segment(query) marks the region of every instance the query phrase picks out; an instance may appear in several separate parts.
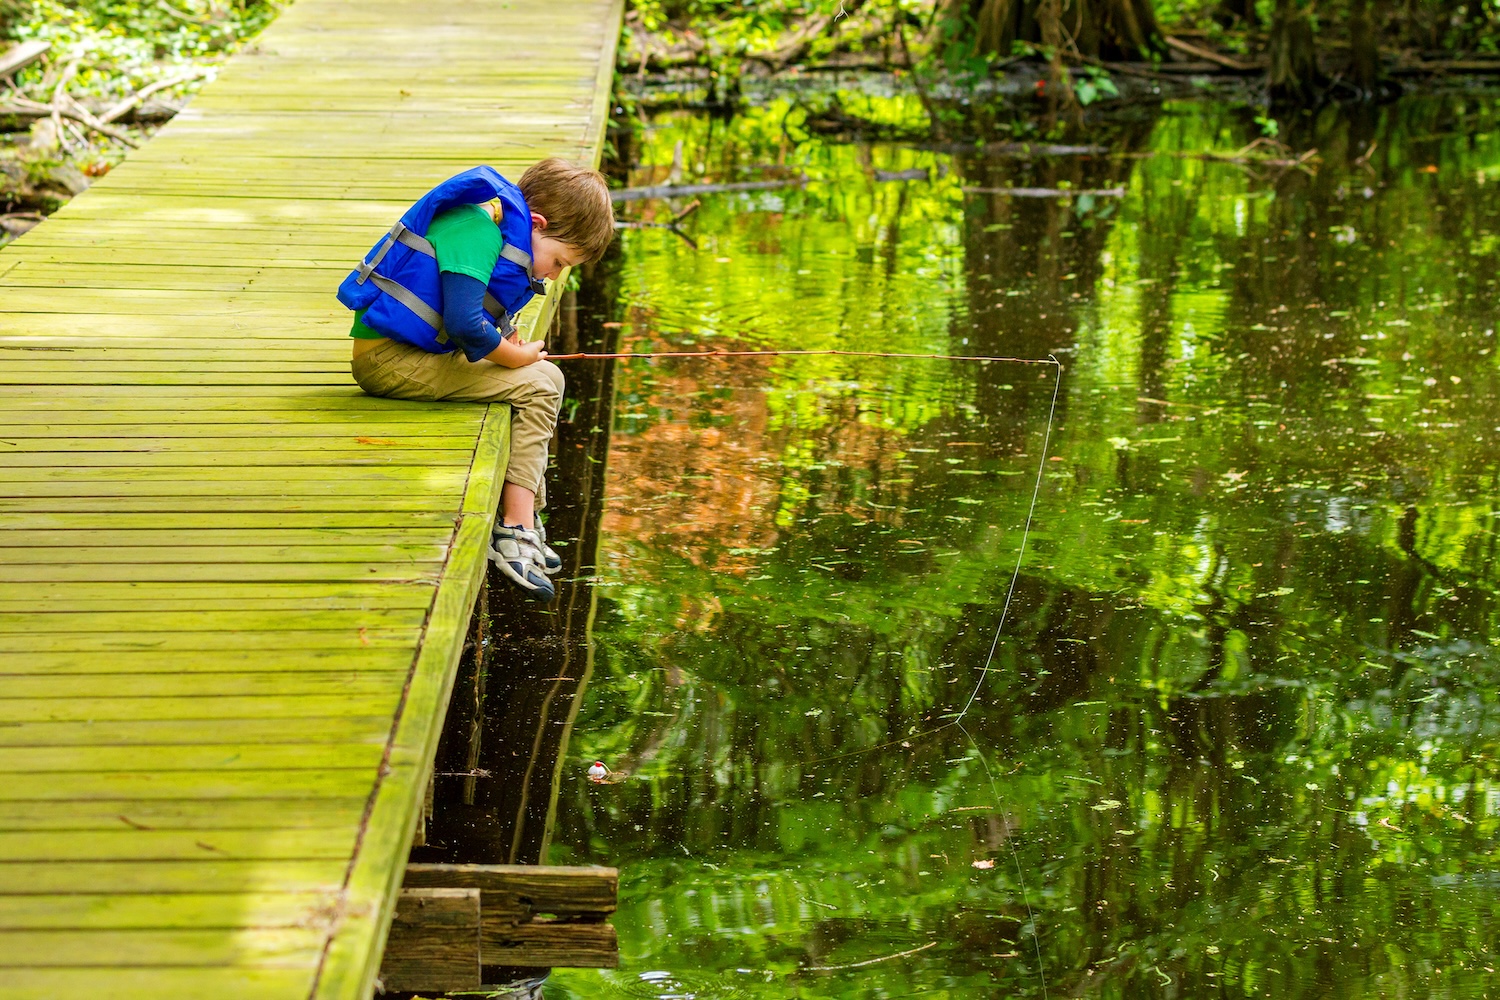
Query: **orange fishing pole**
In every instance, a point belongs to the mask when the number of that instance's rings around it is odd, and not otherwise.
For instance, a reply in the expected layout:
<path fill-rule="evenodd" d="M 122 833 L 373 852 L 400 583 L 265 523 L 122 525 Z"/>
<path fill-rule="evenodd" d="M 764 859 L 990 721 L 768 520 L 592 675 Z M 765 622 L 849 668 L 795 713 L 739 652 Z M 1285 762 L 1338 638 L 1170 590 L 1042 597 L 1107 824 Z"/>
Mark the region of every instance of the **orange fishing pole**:
<path fill-rule="evenodd" d="M 644 352 L 547 354 L 546 359 L 552 361 L 575 360 L 731 357 L 818 356 L 872 357 L 877 358 L 967 361 L 1061 366 L 1054 358 L 1041 359 L 987 356 L 970 356 L 918 353 L 903 353 L 823 349 L 809 350 L 793 349 L 789 350 L 721 350 Z"/>

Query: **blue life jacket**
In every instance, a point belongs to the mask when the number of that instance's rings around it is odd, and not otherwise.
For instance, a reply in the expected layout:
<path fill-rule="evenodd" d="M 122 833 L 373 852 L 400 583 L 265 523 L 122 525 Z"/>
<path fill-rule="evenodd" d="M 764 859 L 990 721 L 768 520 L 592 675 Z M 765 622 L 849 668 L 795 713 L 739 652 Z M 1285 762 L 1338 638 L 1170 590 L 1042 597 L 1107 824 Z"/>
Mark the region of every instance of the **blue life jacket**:
<path fill-rule="evenodd" d="M 546 286 L 532 274 L 530 210 L 519 188 L 487 165 L 467 170 L 439 184 L 411 206 L 338 288 L 338 299 L 352 310 L 366 309 L 362 322 L 377 332 L 433 353 L 448 353 L 456 350 L 443 329 L 441 285 L 436 257 L 431 243 L 425 238 L 432 220 L 442 212 L 458 206 L 482 204 L 498 198 L 504 211 L 500 225 L 504 245 L 487 285 L 483 310 L 504 337 L 514 332 L 512 317 Z"/>

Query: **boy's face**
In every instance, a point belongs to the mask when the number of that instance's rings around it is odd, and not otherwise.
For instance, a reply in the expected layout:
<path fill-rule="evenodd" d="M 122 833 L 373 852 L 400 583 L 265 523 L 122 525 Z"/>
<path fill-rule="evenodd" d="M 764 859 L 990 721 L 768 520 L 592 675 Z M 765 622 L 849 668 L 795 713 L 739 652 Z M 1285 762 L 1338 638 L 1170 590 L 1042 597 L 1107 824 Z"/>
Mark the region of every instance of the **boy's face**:
<path fill-rule="evenodd" d="M 551 280 L 556 280 L 564 268 L 574 266 L 581 263 L 582 255 L 576 248 L 546 235 L 545 230 L 547 223 L 545 217 L 533 212 L 532 249 L 533 273 L 536 277 Z"/>

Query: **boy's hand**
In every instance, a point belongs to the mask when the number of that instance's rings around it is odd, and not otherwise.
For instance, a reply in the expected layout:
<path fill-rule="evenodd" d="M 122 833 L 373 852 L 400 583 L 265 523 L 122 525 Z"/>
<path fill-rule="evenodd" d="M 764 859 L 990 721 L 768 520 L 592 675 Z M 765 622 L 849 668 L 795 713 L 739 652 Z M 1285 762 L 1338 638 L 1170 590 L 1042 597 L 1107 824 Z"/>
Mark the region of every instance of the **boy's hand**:
<path fill-rule="evenodd" d="M 492 362 L 510 368 L 518 368 L 527 366 L 546 357 L 545 344 L 541 341 L 523 342 L 517 334 L 513 334 L 501 342 L 486 358 Z"/>

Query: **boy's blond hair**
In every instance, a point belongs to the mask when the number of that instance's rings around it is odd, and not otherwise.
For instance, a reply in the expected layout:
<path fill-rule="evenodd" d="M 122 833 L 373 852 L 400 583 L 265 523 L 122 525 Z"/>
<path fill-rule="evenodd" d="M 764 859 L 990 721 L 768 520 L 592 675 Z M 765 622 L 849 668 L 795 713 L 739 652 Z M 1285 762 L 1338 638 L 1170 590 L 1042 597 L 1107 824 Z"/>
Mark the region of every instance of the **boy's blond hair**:
<path fill-rule="evenodd" d="M 550 158 L 538 162 L 525 171 L 519 185 L 530 209 L 548 220 L 544 234 L 579 251 L 586 262 L 600 260 L 614 236 L 614 220 L 612 203 L 605 178 L 599 171 L 577 166 L 559 158 Z"/>

